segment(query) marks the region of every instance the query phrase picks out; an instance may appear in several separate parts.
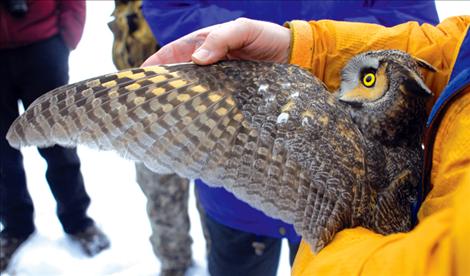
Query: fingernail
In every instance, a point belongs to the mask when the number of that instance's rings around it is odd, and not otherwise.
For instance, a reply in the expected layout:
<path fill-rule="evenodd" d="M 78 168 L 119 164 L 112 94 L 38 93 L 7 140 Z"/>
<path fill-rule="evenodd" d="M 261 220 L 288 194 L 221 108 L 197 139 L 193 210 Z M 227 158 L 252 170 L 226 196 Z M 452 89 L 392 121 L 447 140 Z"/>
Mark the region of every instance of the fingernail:
<path fill-rule="evenodd" d="M 206 61 L 208 60 L 210 56 L 210 52 L 208 50 L 204 49 L 198 49 L 197 51 L 193 53 L 192 57 L 199 61 Z"/>

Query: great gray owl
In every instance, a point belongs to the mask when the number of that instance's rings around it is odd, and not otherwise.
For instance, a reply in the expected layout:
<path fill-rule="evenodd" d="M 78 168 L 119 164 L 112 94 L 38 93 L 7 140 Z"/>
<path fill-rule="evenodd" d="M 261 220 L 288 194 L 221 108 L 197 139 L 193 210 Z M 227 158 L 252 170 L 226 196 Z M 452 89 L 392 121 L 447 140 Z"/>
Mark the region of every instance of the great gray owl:
<path fill-rule="evenodd" d="M 227 61 L 208 66 L 199 66 L 191 63 L 156 66 L 122 71 L 58 88 L 37 99 L 26 112 L 13 123 L 7 136 L 10 144 L 16 148 L 29 145 L 46 146 L 57 144 L 68 146 L 83 144 L 105 150 L 115 150 L 125 157 L 143 162 L 150 168 L 161 173 L 175 172 L 189 178 L 200 178 L 214 186 L 223 186 L 241 199 L 271 216 L 292 224 L 316 252 L 324 247 L 340 229 L 361 225 L 382 234 L 408 230 L 412 227 L 410 207 L 415 198 L 420 175 L 421 150 L 420 141 L 425 118 L 424 101 L 431 93 L 421 80 L 418 66 L 433 69 L 424 62 L 398 51 L 374 51 L 355 56 L 343 69 L 341 87 L 335 94 L 328 92 L 320 81 L 307 72 L 293 65 L 243 61 Z"/>

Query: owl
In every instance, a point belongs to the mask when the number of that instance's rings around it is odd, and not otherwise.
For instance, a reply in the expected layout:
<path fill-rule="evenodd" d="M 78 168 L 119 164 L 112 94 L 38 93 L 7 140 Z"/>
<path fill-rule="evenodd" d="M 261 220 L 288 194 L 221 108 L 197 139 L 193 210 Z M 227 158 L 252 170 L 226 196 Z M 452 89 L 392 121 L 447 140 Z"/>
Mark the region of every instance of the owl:
<path fill-rule="evenodd" d="M 330 93 L 321 81 L 297 66 L 255 61 L 225 61 L 209 66 L 200 66 L 190 63 L 155 66 L 121 71 L 58 88 L 40 97 L 12 125 L 7 135 L 8 143 L 17 148 L 30 145 L 43 147 L 55 144 L 70 146 L 82 144 L 104 150 L 113 150 L 130 159 L 142 162 L 157 173 L 175 172 L 187 178 L 200 178 L 213 187 L 224 187 L 239 198 L 272 217 L 291 223 L 316 252 L 322 249 L 340 229 L 362 226 L 382 234 L 407 231 L 412 228 L 411 207 L 416 200 L 421 170 L 422 150 L 420 141 L 425 118 L 425 101 L 432 94 L 420 77 L 419 67 L 434 70 L 429 64 L 396 50 L 365 52 L 351 59 L 341 72 L 341 86 L 336 92 Z"/>

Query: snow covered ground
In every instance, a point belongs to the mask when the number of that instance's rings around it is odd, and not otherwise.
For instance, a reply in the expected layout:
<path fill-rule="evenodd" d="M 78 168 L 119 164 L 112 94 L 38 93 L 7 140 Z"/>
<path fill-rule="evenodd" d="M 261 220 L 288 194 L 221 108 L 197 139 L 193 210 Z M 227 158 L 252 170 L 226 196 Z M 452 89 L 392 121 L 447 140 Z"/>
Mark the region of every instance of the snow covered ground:
<path fill-rule="evenodd" d="M 111 248 L 93 258 L 87 258 L 76 244 L 65 236 L 55 215 L 55 203 L 44 177 L 45 163 L 34 148 L 23 149 L 29 189 L 35 205 L 37 231 L 19 251 L 15 256 L 6 275 L 112 275 L 116 276 L 139 275 L 156 275 L 161 267 L 154 255 L 148 239 L 151 232 L 145 209 L 146 200 L 135 180 L 135 172 L 133 163 L 122 159 L 110 152 L 99 152 L 80 147 L 79 152 L 82 162 L 82 170 L 87 190 L 92 199 L 89 213 L 108 236 L 112 244 Z M 112 35 L 107 26 L 113 7 L 113 1 L 88 1 L 87 20 L 84 35 L 78 48 L 71 54 L 70 63 L 71 82 L 110 72 L 115 71 L 111 58 Z M 209 275 L 206 271 L 205 245 L 192 193 L 190 200 L 191 234 L 194 240 L 193 249 L 195 265 L 187 275 Z M 451 15 L 470 14 L 470 2 L 458 1 L 437 1 L 440 18 L 444 18 Z M 284 243 L 278 275 L 289 275 L 288 252 Z"/>
<path fill-rule="evenodd" d="M 154 255 L 148 239 L 151 232 L 145 208 L 146 200 L 139 187 L 135 182 L 135 173 L 133 163 L 119 158 L 116 154 L 109 152 L 99 152 L 86 148 L 79 148 L 79 152 L 82 162 L 82 168 L 87 190 L 92 200 L 89 213 L 108 236 L 112 243 L 111 248 L 93 258 L 88 258 L 81 252 L 80 248 L 63 233 L 61 226 L 55 216 L 55 202 L 43 177 L 46 164 L 34 148 L 26 148 L 24 154 L 29 188 L 36 208 L 36 221 L 37 231 L 25 245 L 14 259 L 10 271 L 11 275 L 148 275 L 156 275 L 160 266 Z M 191 233 L 194 238 L 193 249 L 197 266 L 193 270 L 191 275 L 205 275 L 205 246 L 193 198 L 190 199 L 192 227 Z"/>

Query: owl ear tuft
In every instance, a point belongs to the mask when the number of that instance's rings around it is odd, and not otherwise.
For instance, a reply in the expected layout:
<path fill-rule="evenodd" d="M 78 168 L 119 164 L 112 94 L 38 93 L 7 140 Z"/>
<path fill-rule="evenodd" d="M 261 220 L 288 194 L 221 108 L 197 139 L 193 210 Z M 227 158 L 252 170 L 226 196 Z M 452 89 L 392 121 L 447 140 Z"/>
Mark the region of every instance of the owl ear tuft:
<path fill-rule="evenodd" d="M 422 59 L 416 57 L 412 57 L 416 62 L 419 67 L 430 71 L 433 72 L 437 72 L 437 69 L 429 63 L 426 61 Z"/>
<path fill-rule="evenodd" d="M 432 91 L 428 88 L 424 82 L 418 74 L 412 71 L 408 71 L 407 77 L 404 81 L 403 84 L 406 90 L 410 93 L 417 96 L 424 97 L 428 97 L 433 95 Z"/>

